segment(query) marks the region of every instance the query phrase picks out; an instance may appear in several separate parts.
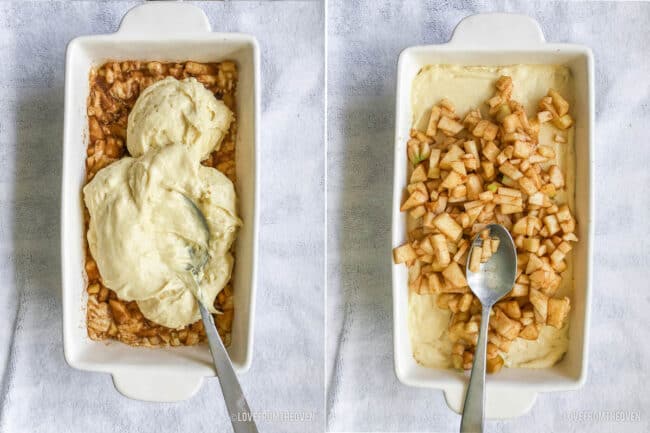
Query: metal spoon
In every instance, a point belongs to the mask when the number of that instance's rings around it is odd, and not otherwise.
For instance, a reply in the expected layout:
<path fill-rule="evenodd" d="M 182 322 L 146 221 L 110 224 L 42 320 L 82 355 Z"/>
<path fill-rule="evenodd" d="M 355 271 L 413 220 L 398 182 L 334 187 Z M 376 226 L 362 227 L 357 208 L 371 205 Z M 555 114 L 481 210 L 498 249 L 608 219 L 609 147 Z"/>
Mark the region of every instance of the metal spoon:
<path fill-rule="evenodd" d="M 492 306 L 501 298 L 511 290 L 514 284 L 517 267 L 517 260 L 516 249 L 512 237 L 506 228 L 498 224 L 490 224 L 485 227 L 490 230 L 490 237 L 499 239 L 499 248 L 486 263 L 481 264 L 479 272 L 471 272 L 469 268 L 470 260 L 467 260 L 466 269 L 466 277 L 470 288 L 480 301 L 482 305 L 482 316 L 478 341 L 475 351 L 469 385 L 466 394 L 460 428 L 460 433 L 479 433 L 484 431 L 485 378 L 488 323 Z M 473 247 L 482 245 L 482 240 L 478 234 L 474 239 L 467 256 L 471 257 Z"/>
<path fill-rule="evenodd" d="M 189 255 L 190 259 L 185 268 L 196 287 L 195 297 L 198 303 L 208 342 L 224 399 L 231 421 L 234 433 L 258 433 L 256 425 L 226 350 L 219 335 L 212 315 L 204 304 L 203 296 L 201 294 L 200 282 L 203 273 L 203 269 L 209 258 L 209 254 L 206 248 L 198 244 L 189 245 Z M 209 227 L 204 215 L 192 200 L 183 195 L 186 200 L 201 223 L 202 227 L 205 231 L 205 238 L 209 240 Z"/>

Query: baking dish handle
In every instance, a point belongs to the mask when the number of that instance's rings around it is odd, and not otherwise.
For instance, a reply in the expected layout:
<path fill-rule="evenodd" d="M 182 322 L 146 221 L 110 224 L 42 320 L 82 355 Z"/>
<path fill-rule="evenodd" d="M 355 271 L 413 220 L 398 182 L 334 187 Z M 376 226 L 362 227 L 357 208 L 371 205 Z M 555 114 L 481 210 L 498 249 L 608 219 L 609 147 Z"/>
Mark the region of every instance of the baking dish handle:
<path fill-rule="evenodd" d="M 486 389 L 485 404 L 485 417 L 491 419 L 505 419 L 517 417 L 522 415 L 529 411 L 535 403 L 537 396 L 537 392 L 503 387 L 493 388 L 488 385 Z M 445 399 L 447 404 L 451 409 L 460 414 L 462 412 L 465 395 L 465 387 L 455 387 L 453 388 L 444 390 Z"/>
<path fill-rule="evenodd" d="M 196 6 L 179 2 L 157 2 L 148 3 L 134 7 L 125 14 L 121 22 L 118 33 L 133 35 L 146 35 L 175 36 L 186 34 L 202 33 L 211 31 L 211 25 L 203 10 Z"/>
<path fill-rule="evenodd" d="M 112 373 L 113 381 L 115 387 L 121 394 L 132 399 L 154 402 L 174 402 L 188 399 L 194 395 L 200 388 L 204 377 L 195 375 L 155 373 L 139 371 L 134 371 L 124 371 Z"/>
<path fill-rule="evenodd" d="M 449 44 L 467 49 L 485 47 L 504 49 L 528 48 L 532 45 L 539 45 L 545 42 L 543 33 L 538 23 L 533 19 L 525 15 L 502 13 L 490 13 L 488 14 L 477 14 L 464 18 L 455 28 Z"/>

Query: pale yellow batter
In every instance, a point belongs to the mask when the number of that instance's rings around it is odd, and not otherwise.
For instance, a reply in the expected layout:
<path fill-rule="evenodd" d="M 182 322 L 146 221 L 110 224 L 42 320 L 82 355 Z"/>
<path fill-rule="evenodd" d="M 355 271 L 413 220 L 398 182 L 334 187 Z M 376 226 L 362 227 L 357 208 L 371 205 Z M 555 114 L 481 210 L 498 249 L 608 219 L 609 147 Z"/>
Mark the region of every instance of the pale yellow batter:
<path fill-rule="evenodd" d="M 569 68 L 556 65 L 517 65 L 501 67 L 443 65 L 431 65 L 422 69 L 413 82 L 411 100 L 414 127 L 425 131 L 432 106 L 447 98 L 456 106 L 456 112 L 463 116 L 471 109 L 479 108 L 486 118 L 488 109 L 485 103 L 495 92 L 494 84 L 500 75 L 512 76 L 514 86 L 512 98 L 523 104 L 529 116 L 536 114 L 538 101 L 547 94 L 549 88 L 555 89 L 573 106 L 574 100 L 572 77 Z M 447 330 L 451 312 L 436 307 L 436 295 L 421 295 L 411 292 L 409 296 L 409 329 L 414 357 L 421 365 L 433 368 L 450 368 L 452 343 Z M 543 368 L 553 366 L 568 349 L 568 323 L 559 330 L 550 326 L 542 326 L 538 340 L 532 341 L 519 338 L 512 342 L 509 353 L 501 353 L 506 367 Z M 573 210 L 575 181 L 574 128 L 562 132 L 549 123 L 541 125 L 539 137 L 540 144 L 553 146 L 556 153 L 555 163 L 561 168 L 565 177 L 566 191 L 558 193 L 555 198 L 557 204 L 568 203 Z M 567 257 L 567 268 L 562 274 L 562 283 L 557 296 L 570 296 L 573 284 L 573 268 L 570 253 Z M 567 143 L 559 144 L 553 140 L 556 133 L 562 135 L 567 139 Z"/>
<path fill-rule="evenodd" d="M 180 328 L 201 319 L 195 294 L 211 309 L 217 295 L 229 281 L 234 260 L 229 251 L 241 223 L 236 212 L 236 194 L 232 182 L 218 170 L 201 165 L 201 160 L 218 146 L 232 119 L 232 113 L 195 79 L 180 81 L 170 78 L 149 87 L 142 93 L 129 117 L 127 146 L 134 157 L 125 157 L 100 170 L 84 188 L 84 200 L 91 217 L 87 237 L 90 251 L 97 264 L 104 285 L 114 291 L 121 300 L 136 301 L 143 315 L 154 322 L 170 328 Z M 192 254 L 192 248 L 208 252 L 209 258 L 204 267 L 199 288 L 190 276 L 187 266 L 197 254 Z"/>
<path fill-rule="evenodd" d="M 135 157 L 142 156 L 151 149 L 158 149 L 171 144 L 183 144 L 201 160 L 206 159 L 219 145 L 221 140 L 226 133 L 232 120 L 232 113 L 222 101 L 216 99 L 213 94 L 194 78 L 189 78 L 179 81 L 172 77 L 168 77 L 148 87 L 141 93 L 129 115 L 127 127 L 127 146 L 130 154 Z"/>

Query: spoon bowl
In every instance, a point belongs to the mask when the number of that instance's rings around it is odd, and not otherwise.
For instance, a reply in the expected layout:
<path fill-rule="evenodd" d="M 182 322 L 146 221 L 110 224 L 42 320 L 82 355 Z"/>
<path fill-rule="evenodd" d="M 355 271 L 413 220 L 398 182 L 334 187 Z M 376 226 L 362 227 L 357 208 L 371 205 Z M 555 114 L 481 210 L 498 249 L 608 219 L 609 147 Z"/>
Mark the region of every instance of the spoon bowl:
<path fill-rule="evenodd" d="M 466 266 L 466 279 L 471 290 L 480 301 L 482 306 L 482 314 L 478 340 L 474 354 L 474 358 L 470 380 L 465 399 L 460 429 L 461 433 L 482 433 L 484 429 L 485 377 L 488 324 L 492 306 L 512 289 L 515 281 L 517 266 L 517 254 L 513 239 L 506 228 L 498 224 L 490 224 L 485 227 L 489 232 L 489 237 L 499 239 L 499 246 L 486 263 L 480 263 L 478 272 L 472 272 L 470 268 L 472 253 L 475 247 L 481 247 L 484 242 L 479 233 L 473 240 L 468 253 L 468 258 Z"/>
<path fill-rule="evenodd" d="M 513 239 L 507 229 L 503 226 L 499 224 L 490 224 L 485 227 L 490 230 L 490 237 L 499 239 L 499 248 L 490 258 L 488 262 L 480 264 L 480 272 L 472 272 L 470 269 L 470 261 L 467 259 L 466 270 L 466 278 L 470 288 L 474 294 L 480 300 L 482 305 L 492 305 L 510 291 L 514 284 L 516 276 L 517 266 L 517 259 L 516 250 Z M 482 245 L 483 241 L 478 234 L 474 239 L 470 248 L 468 255 L 470 257 L 474 247 Z"/>

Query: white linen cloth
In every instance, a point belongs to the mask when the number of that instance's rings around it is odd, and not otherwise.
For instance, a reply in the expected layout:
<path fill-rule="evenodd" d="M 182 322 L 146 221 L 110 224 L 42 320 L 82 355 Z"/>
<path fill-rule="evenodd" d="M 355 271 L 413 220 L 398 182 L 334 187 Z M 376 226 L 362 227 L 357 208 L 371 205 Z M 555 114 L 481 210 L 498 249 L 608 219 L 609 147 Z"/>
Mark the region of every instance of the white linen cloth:
<path fill-rule="evenodd" d="M 130 400 L 115 391 L 110 375 L 77 371 L 65 364 L 62 348 L 60 249 L 60 199 L 65 47 L 76 36 L 116 31 L 124 13 L 137 2 L 22 2 L 0 3 L 0 283 L 0 433 L 73 432 L 129 433 L 134 432 L 225 432 L 232 431 L 216 378 L 206 380 L 198 394 L 186 402 L 158 404 Z M 239 378 L 252 410 L 260 413 L 258 426 L 262 432 L 321 432 L 323 428 L 324 346 L 323 276 L 324 272 L 324 163 L 323 134 L 324 42 L 322 5 L 315 2 L 240 2 L 197 2 L 209 17 L 214 31 L 238 31 L 256 35 L 261 48 L 262 112 L 260 131 L 260 210 L 259 269 L 253 362 L 251 370 Z"/>
<path fill-rule="evenodd" d="M 531 412 L 515 420 L 487 422 L 490 432 L 525 432 L 610 431 L 645 432 L 650 431 L 649 392 L 650 339 L 648 282 L 650 263 L 650 238 L 647 234 L 650 217 L 650 200 L 647 192 L 650 181 L 650 151 L 648 146 L 650 111 L 650 3 L 598 3 L 594 2 L 331 0 L 328 5 L 328 285 L 327 404 L 328 424 L 330 431 L 433 432 L 458 432 L 460 417 L 448 409 L 441 391 L 406 387 L 398 382 L 394 372 L 392 341 L 391 252 L 390 234 L 394 135 L 395 86 L 398 54 L 407 46 L 447 42 L 456 24 L 465 16 L 481 12 L 507 11 L 532 15 L 540 24 L 548 41 L 581 43 L 594 49 L 596 75 L 595 188 L 596 194 L 594 276 L 589 370 L 587 384 L 580 391 L 540 394 Z M 629 411 L 628 422 L 602 420 L 596 412 Z"/>

